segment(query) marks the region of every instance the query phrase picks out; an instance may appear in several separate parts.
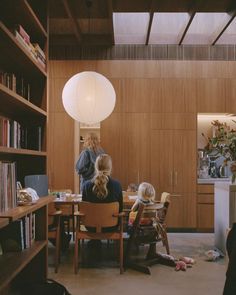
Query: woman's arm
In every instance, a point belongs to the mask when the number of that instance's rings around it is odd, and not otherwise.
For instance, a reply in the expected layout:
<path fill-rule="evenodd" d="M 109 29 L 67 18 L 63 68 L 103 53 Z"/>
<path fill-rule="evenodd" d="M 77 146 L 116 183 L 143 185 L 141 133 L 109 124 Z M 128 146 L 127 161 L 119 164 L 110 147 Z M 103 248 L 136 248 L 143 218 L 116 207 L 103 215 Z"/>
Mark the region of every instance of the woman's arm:
<path fill-rule="evenodd" d="M 76 169 L 77 173 L 82 175 L 87 172 L 89 162 L 89 158 L 88 151 L 84 150 L 85 151 L 82 151 L 76 164 Z"/>

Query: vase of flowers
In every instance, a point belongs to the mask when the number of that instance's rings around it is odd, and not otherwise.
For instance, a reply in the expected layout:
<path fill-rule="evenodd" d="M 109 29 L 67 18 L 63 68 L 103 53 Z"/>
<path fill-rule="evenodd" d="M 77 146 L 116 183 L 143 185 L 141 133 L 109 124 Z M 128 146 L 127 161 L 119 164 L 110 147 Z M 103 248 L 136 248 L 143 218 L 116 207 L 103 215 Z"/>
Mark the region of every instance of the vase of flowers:
<path fill-rule="evenodd" d="M 206 139 L 207 143 L 207 144 L 204 149 L 207 154 L 209 155 L 213 155 L 217 157 L 223 156 L 225 158 L 224 163 L 223 165 L 227 166 L 228 165 L 232 174 L 232 182 L 236 182 L 236 129 L 232 129 L 226 122 L 221 122 L 217 120 L 215 120 L 211 122 L 211 124 L 214 132 L 212 137 L 206 137 L 202 132 L 202 136 Z M 236 121 L 232 120 L 233 123 L 236 123 Z"/>

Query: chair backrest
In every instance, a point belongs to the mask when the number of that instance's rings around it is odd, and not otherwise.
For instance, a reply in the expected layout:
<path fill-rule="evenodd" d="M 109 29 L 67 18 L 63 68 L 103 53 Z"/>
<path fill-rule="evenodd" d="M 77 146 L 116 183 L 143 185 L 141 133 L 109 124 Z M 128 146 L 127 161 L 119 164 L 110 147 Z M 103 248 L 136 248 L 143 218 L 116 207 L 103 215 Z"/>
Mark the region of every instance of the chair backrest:
<path fill-rule="evenodd" d="M 92 227 L 96 228 L 96 232 L 101 232 L 102 227 L 112 227 L 117 225 L 118 223 L 118 216 L 114 217 L 119 213 L 119 204 L 118 202 L 106 203 L 96 203 L 86 202 L 82 201 L 79 206 L 79 212 L 85 215 L 81 218 L 83 223 L 86 227 Z"/>
<path fill-rule="evenodd" d="M 25 187 L 29 187 L 35 190 L 40 198 L 42 196 L 47 196 L 48 194 L 48 176 L 46 175 L 28 175 L 24 177 Z"/>
<path fill-rule="evenodd" d="M 161 194 L 161 203 L 169 202 L 170 204 L 170 193 L 164 192 Z"/>
<path fill-rule="evenodd" d="M 157 215 L 159 219 L 160 223 L 164 224 L 165 222 L 166 217 L 168 209 L 170 202 L 170 193 L 164 192 L 163 192 L 161 196 L 161 204 L 162 202 L 164 206 L 162 210 L 159 210 Z"/>

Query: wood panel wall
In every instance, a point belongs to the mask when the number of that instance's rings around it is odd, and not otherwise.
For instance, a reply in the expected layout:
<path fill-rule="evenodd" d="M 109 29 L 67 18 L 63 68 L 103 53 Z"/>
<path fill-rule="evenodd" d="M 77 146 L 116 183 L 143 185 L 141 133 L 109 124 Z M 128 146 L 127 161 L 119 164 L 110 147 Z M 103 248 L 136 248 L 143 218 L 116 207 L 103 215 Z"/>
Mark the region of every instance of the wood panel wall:
<path fill-rule="evenodd" d="M 48 165 L 50 184 L 51 188 L 69 188 L 74 189 L 74 167 L 75 163 L 74 150 L 74 122 L 65 112 L 61 102 L 61 92 L 65 83 L 72 75 L 85 70 L 94 70 L 104 75 L 113 83 L 117 97 L 117 101 L 115 109 L 111 116 L 102 124 L 101 139 L 104 140 L 102 144 L 106 151 L 111 153 L 113 160 L 113 175 L 121 181 L 125 190 L 128 183 L 134 181 L 150 180 L 151 174 L 151 129 L 160 129 L 161 124 L 170 124 L 169 128 L 184 129 L 196 129 L 196 122 L 195 117 L 197 112 L 236 112 L 236 61 L 153 61 L 106 60 L 74 61 L 49 61 L 50 75 L 49 120 L 48 157 L 49 161 Z M 126 142 L 129 147 L 133 145 L 133 150 L 126 150 Z M 109 142 L 104 134 L 110 133 Z M 155 120 L 156 115 L 161 120 Z M 184 119 L 179 121 L 178 116 Z M 181 124 L 178 128 L 175 124 Z"/>

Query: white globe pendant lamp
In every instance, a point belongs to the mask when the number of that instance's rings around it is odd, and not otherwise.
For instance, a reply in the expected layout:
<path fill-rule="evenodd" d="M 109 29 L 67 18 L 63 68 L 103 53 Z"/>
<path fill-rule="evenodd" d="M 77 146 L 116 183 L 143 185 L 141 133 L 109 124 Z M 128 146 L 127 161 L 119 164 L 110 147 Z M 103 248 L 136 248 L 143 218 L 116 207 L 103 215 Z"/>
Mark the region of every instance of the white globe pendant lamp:
<path fill-rule="evenodd" d="M 100 74 L 96 72 L 90 71 L 86 71 L 77 74 L 71 77 L 66 83 L 63 89 L 62 95 L 63 105 L 67 113 L 74 119 L 82 123 L 88 124 L 92 124 L 100 122 L 109 116 L 112 112 L 115 106 L 116 96 L 114 89 L 111 83 L 107 78 Z"/>

